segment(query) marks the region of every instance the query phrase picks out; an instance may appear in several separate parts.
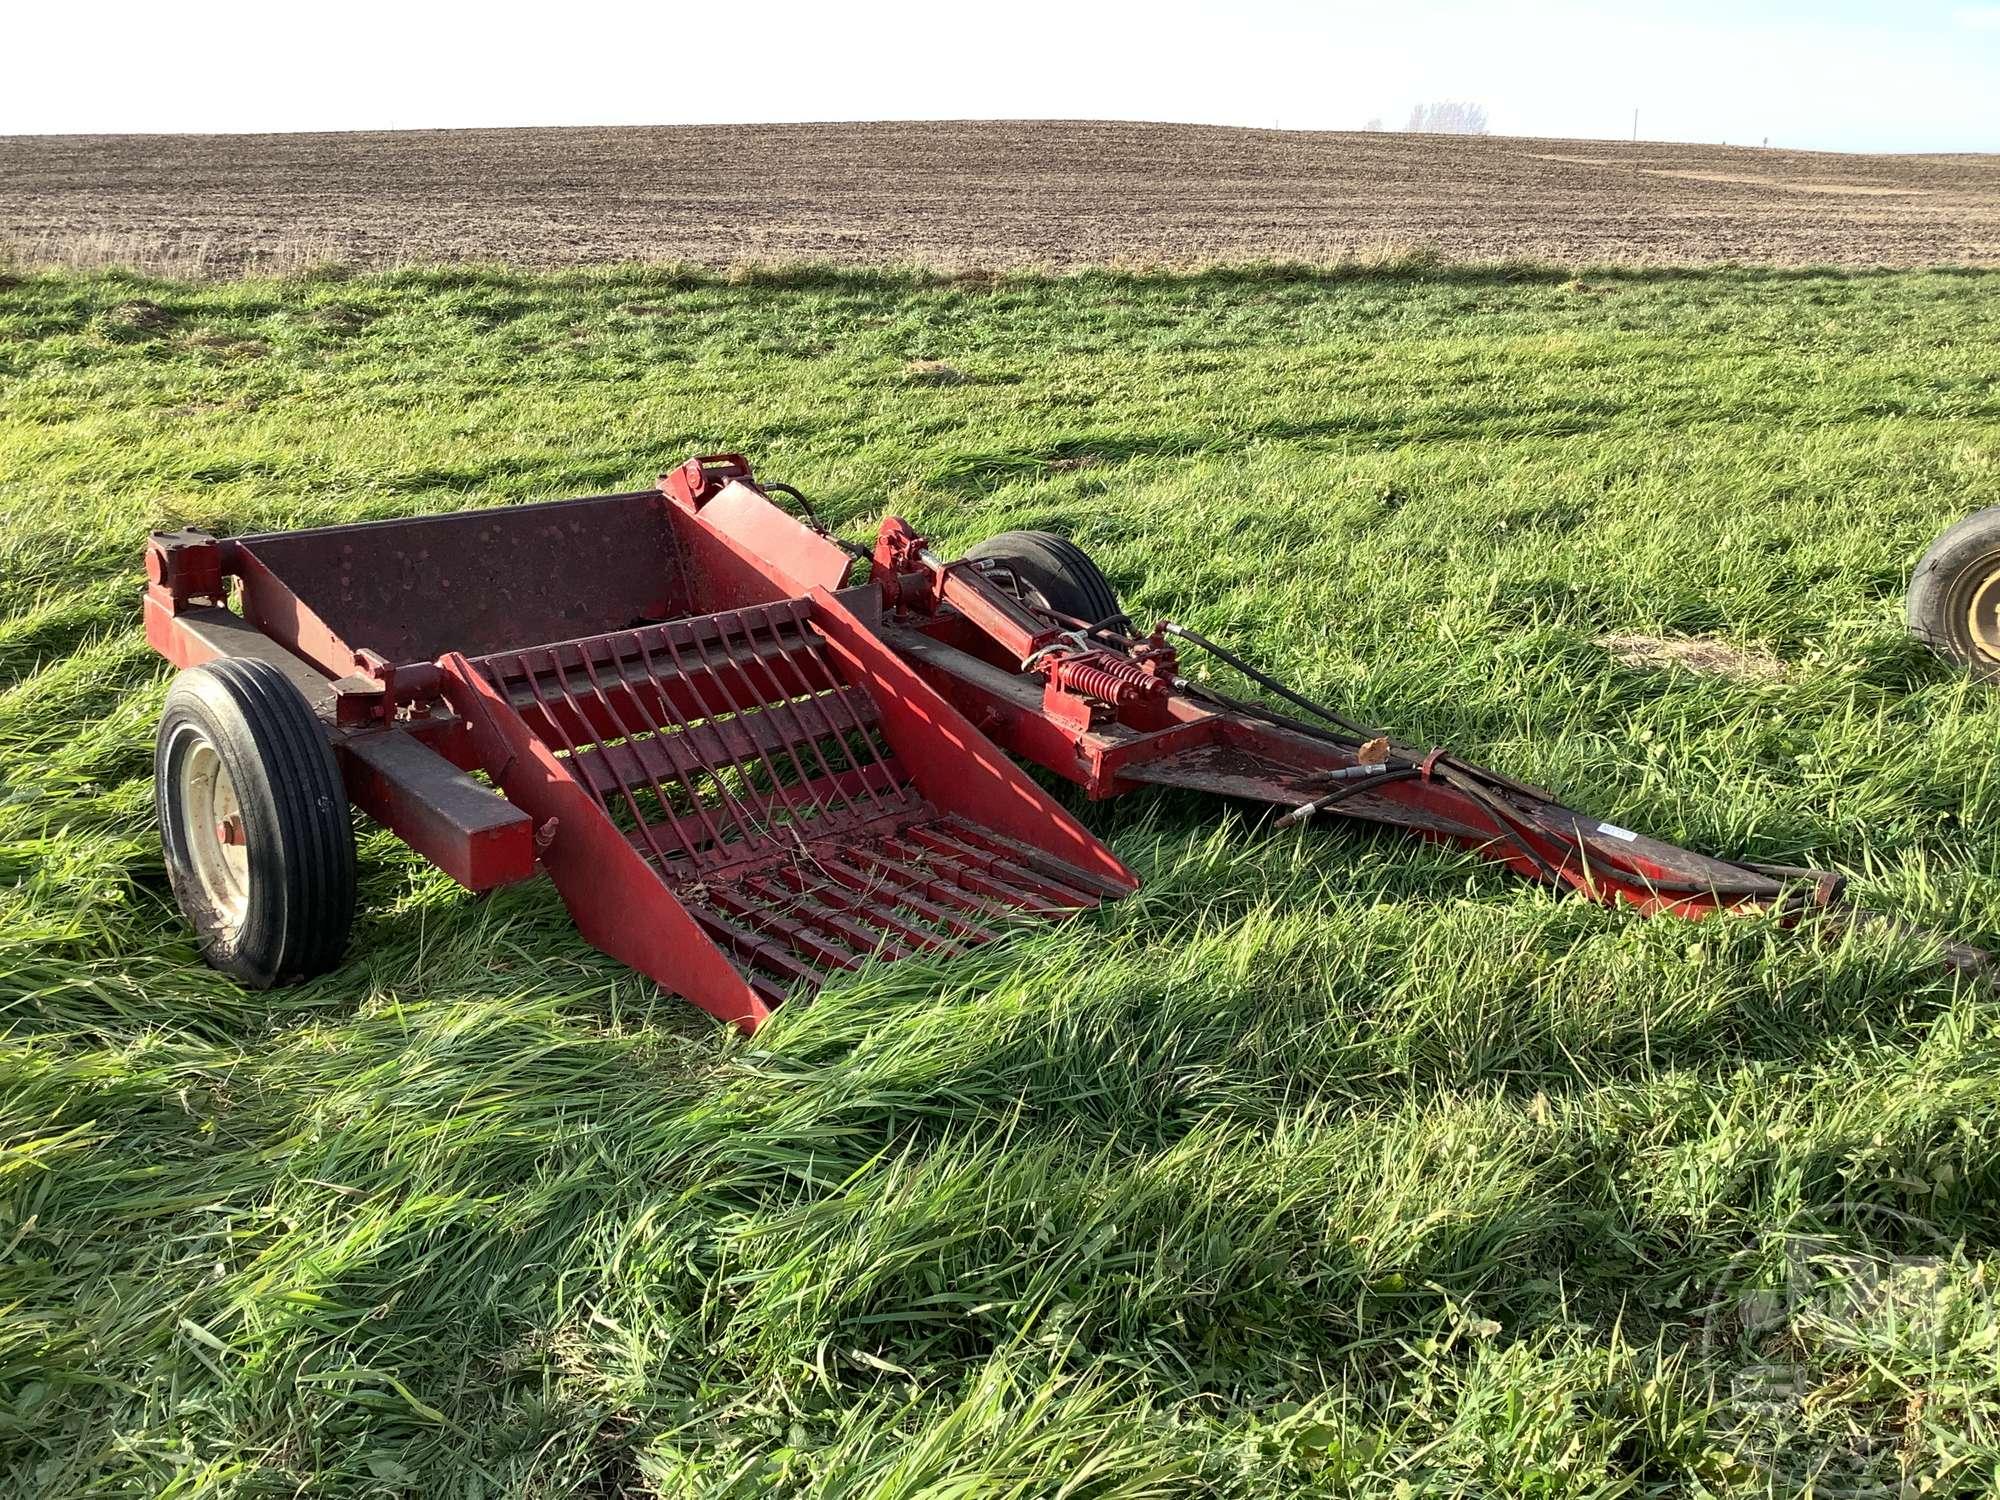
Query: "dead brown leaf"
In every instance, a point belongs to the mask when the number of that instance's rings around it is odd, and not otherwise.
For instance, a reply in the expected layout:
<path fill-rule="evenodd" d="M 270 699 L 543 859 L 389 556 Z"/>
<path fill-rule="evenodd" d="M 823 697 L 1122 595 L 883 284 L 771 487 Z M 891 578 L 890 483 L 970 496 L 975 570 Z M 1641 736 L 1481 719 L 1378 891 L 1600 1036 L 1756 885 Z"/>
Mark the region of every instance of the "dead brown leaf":
<path fill-rule="evenodd" d="M 1784 663 L 1767 654 L 1711 637 L 1669 638 L 1640 634 L 1603 635 L 1595 642 L 1622 665 L 1644 669 L 1677 667 L 1745 682 L 1769 682 L 1781 679 L 1785 673 Z"/>

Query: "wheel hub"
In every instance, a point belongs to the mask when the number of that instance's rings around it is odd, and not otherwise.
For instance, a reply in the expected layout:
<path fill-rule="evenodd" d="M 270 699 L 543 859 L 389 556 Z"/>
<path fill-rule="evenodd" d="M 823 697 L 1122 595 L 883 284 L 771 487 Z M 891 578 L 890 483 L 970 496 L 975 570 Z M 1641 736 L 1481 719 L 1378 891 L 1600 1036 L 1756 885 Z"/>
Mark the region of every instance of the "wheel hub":
<path fill-rule="evenodd" d="M 1989 659 L 2000 661 L 2000 568 L 1996 568 L 1978 583 L 1972 592 L 1967 609 L 1968 635 L 1976 651 Z"/>
<path fill-rule="evenodd" d="M 196 740 L 181 761 L 180 807 L 189 860 L 203 897 L 228 929 L 241 926 L 248 909 L 249 861 L 239 799 L 234 784 L 215 747 L 205 740 Z"/>

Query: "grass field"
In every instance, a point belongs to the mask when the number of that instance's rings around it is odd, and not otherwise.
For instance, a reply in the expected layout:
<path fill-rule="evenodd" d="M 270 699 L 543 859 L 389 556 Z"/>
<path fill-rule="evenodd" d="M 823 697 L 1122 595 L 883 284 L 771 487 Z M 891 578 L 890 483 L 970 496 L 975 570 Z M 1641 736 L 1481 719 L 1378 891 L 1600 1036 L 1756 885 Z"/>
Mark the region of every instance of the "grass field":
<path fill-rule="evenodd" d="M 2000 1355 L 1991 1296 L 2000 1232 L 2000 999 L 1938 973 L 1921 942 L 1644 921 L 1550 897 L 1455 853 L 1336 825 L 1289 836 L 1196 797 L 1140 797 L 1086 814 L 1148 879 L 1141 897 L 938 968 L 911 961 L 838 984 L 744 1043 L 584 947 L 544 882 L 471 900 L 377 831 L 363 834 L 363 918 L 346 968 L 296 991 L 249 995 L 202 970 L 167 895 L 150 807 L 151 732 L 167 676 L 138 633 L 139 553 L 148 528 L 188 523 L 227 532 L 633 487 L 691 451 L 741 449 L 857 534 L 892 507 L 953 549 L 1010 525 L 1067 529 L 1100 559 L 1138 616 L 1170 614 L 1415 743 L 1445 743 L 1626 825 L 1727 855 L 1848 867 L 1871 905 L 1974 941 L 2000 944 L 2000 698 L 1968 688 L 1902 636 L 1898 601 L 1910 562 L 1943 523 L 2000 499 L 2000 284 L 1992 273 L 1566 272 L 1415 265 L 1345 275 L 1269 272 L 952 281 L 884 273 L 408 272 L 189 285 L 108 274 L 14 278 L 0 294 L 0 1488 L 9 1494 L 1656 1495 L 1820 1492 L 1990 1494 L 2000 1450 Z M 1629 664 L 1604 637 L 1718 638 L 1763 672 Z M 1857 1263 L 1924 1256 L 1871 1281 Z"/>

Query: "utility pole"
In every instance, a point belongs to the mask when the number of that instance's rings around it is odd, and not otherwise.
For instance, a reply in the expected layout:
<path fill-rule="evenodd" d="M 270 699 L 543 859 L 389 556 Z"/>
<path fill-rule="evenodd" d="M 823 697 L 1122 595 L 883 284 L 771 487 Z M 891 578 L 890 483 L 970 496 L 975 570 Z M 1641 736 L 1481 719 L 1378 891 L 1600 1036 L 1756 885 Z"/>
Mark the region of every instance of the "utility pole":
<path fill-rule="evenodd" d="M 1638 118 L 1639 112 L 1636 106 L 1633 111 L 1632 142 L 1636 144 L 1638 136 Z"/>

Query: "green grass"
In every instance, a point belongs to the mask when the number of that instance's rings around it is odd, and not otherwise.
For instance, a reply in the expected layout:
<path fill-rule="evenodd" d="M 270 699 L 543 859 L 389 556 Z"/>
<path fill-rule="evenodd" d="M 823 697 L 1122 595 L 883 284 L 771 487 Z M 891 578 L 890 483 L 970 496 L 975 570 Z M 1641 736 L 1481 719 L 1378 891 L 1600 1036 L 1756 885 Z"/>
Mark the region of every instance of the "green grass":
<path fill-rule="evenodd" d="M 1138 616 L 1172 615 L 1416 743 L 1445 743 L 1624 824 L 1725 855 L 1844 866 L 1869 904 L 1960 937 L 2000 945 L 2000 698 L 1968 688 L 1902 636 L 1900 589 L 1930 534 L 2000 495 L 2000 281 L 1990 274 L 1569 273 L 1413 266 L 1360 275 L 1263 272 L 950 282 L 915 274 L 419 271 L 194 286 L 109 275 L 20 277 L 0 290 L 0 1479 L 6 1493 L 1124 1495 L 1796 1493 L 1804 1475 L 1990 1494 L 2000 1439 L 1993 1258 L 2000 1245 L 2000 1000 L 1935 970 L 1921 941 L 1805 939 L 1753 919 L 1691 928 L 1559 901 L 1456 853 L 1337 825 L 1290 836 L 1194 796 L 1143 796 L 1086 813 L 1149 882 L 1137 899 L 943 967 L 911 961 L 837 984 L 745 1044 L 582 945 L 544 882 L 472 900 L 377 831 L 363 835 L 363 914 L 346 968 L 293 992 L 245 994 L 201 968 L 167 894 L 150 809 L 150 736 L 167 677 L 138 632 L 139 553 L 150 527 L 242 531 L 633 487 L 693 451 L 744 450 L 856 535 L 897 510 L 952 550 L 1013 525 L 1066 529 L 1100 559 Z M 1621 666 L 1595 642 L 1605 634 L 1712 635 L 1785 664 L 1776 682 Z M 1843 1255 L 1935 1256 L 1924 1296 L 1842 1301 Z M 1804 1401 L 1752 1402 L 1774 1365 L 1802 1367 Z M 962 371 L 956 385 L 911 376 L 919 358 Z"/>

